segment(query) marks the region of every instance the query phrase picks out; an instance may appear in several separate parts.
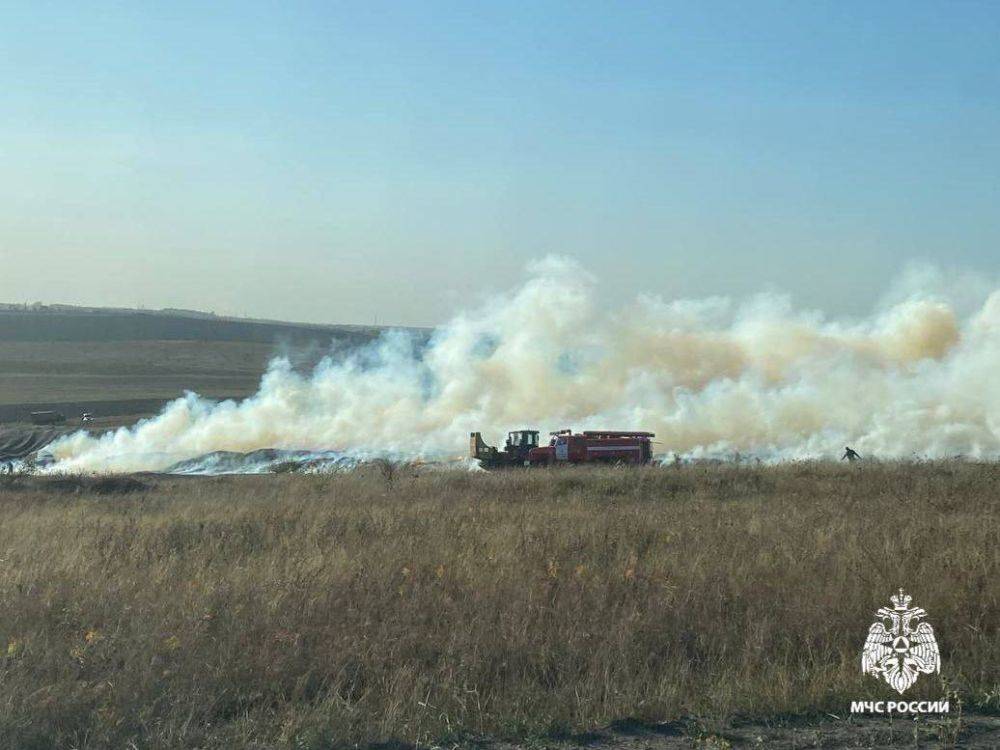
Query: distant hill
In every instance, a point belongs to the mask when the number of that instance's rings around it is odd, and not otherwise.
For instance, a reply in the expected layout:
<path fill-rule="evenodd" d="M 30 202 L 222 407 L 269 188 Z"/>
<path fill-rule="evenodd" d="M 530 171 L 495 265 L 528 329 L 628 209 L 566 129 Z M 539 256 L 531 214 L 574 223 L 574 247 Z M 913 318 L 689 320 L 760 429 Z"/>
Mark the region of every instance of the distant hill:
<path fill-rule="evenodd" d="M 229 341 L 255 343 L 288 343 L 300 345 L 313 342 L 326 344 L 335 338 L 342 346 L 362 344 L 375 338 L 383 328 L 349 325 L 325 325 L 218 316 L 213 313 L 176 309 L 148 310 L 78 307 L 66 305 L 7 305 L 0 305 L 0 340 L 25 342 L 157 340 L 162 341 Z"/>
<path fill-rule="evenodd" d="M 322 357 L 331 353 L 342 353 L 373 341 L 383 329 L 377 327 L 305 324 L 226 317 L 191 310 L 138 310 L 39 305 L 0 305 L 0 422 L 26 422 L 32 411 L 58 411 L 70 418 L 63 429 L 76 429 L 83 411 L 97 415 L 94 429 L 111 429 L 157 413 L 166 402 L 190 390 L 214 399 L 242 399 L 255 393 L 268 363 L 277 353 L 287 357 L 301 372 L 309 372 Z M 418 341 L 426 341 L 430 333 L 425 329 L 411 329 Z"/>

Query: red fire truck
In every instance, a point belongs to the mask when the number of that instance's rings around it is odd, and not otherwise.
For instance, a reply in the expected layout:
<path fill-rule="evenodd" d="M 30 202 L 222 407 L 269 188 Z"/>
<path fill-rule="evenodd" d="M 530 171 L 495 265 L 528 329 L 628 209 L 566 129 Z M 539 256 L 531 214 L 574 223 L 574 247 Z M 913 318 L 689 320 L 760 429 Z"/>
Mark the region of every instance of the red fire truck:
<path fill-rule="evenodd" d="M 655 435 L 649 432 L 599 430 L 574 433 L 569 429 L 551 433 L 552 437 L 548 446 L 540 446 L 529 451 L 528 460 L 530 465 L 535 466 L 558 464 L 600 463 L 647 464 L 652 458 L 651 440 Z"/>

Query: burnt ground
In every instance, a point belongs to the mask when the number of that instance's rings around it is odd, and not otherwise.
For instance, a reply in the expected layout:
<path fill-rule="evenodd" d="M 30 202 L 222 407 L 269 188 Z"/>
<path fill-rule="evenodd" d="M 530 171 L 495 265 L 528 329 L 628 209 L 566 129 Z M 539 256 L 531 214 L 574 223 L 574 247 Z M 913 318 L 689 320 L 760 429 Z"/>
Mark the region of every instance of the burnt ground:
<path fill-rule="evenodd" d="M 775 748 L 779 750 L 809 748 L 1000 748 L 1000 716 L 953 713 L 943 717 L 853 717 L 845 719 L 828 716 L 821 719 L 785 718 L 767 722 L 734 721 L 725 723 L 695 720 L 655 724 L 635 722 L 619 722 L 602 731 L 557 738 L 540 738 L 522 742 L 505 742 L 457 743 L 455 747 L 476 747 L 485 750 L 678 750 L 682 748 L 722 749 L 727 748 Z"/>

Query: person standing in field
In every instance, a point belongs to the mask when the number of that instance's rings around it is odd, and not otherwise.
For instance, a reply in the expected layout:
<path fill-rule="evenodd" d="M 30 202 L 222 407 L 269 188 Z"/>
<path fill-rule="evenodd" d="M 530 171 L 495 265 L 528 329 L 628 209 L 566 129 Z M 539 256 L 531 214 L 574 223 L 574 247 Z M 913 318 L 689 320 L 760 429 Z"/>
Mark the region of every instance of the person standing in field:
<path fill-rule="evenodd" d="M 854 462 L 862 459 L 858 453 L 848 446 L 845 446 L 845 453 L 841 460 L 847 460 L 850 462 Z"/>

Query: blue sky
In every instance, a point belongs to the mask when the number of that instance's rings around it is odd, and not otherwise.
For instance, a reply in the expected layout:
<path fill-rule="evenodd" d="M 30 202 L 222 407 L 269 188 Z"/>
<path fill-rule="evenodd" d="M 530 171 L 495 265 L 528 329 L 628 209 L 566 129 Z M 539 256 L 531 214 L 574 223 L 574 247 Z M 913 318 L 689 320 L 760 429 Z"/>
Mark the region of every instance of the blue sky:
<path fill-rule="evenodd" d="M 430 3 L 130 3 L 8 3 L 0 7 L 3 83 L 0 103 L 0 300 L 190 307 L 222 312 L 329 322 L 435 323 L 481 296 L 517 283 L 531 259 L 551 253 L 573 256 L 602 279 L 602 292 L 612 303 L 645 291 L 670 297 L 786 290 L 801 304 L 853 315 L 867 312 L 906 263 L 919 260 L 996 275 L 1000 253 L 1000 2 Z"/>

